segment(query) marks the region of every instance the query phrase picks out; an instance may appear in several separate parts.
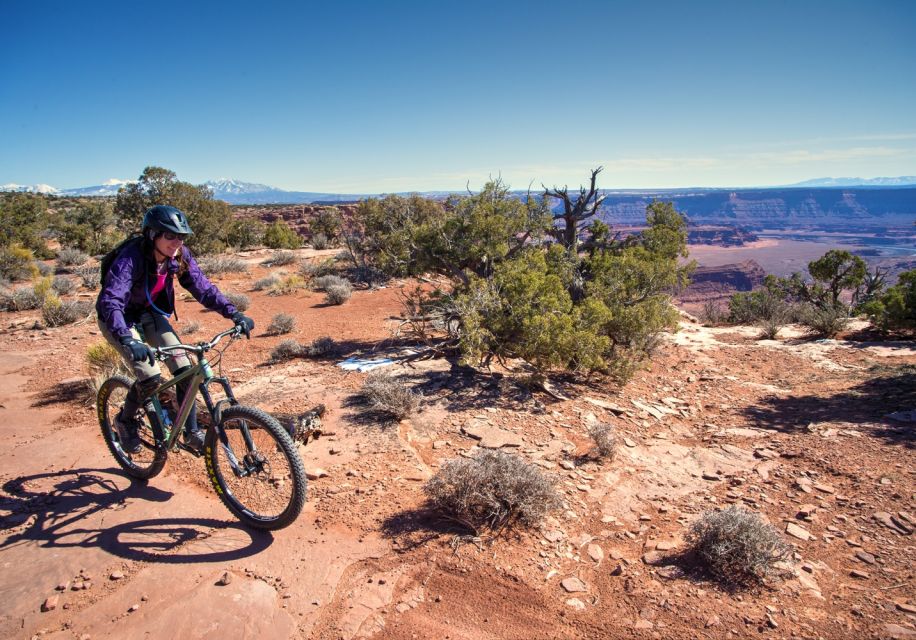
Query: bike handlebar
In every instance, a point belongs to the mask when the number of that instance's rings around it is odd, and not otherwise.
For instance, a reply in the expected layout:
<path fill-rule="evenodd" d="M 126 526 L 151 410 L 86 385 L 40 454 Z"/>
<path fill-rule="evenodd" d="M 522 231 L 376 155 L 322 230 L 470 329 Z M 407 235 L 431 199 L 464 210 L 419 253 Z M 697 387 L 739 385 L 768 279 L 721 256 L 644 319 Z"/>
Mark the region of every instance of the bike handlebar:
<path fill-rule="evenodd" d="M 154 349 L 156 359 L 160 360 L 164 360 L 168 359 L 170 353 L 174 351 L 183 351 L 195 353 L 200 355 L 212 349 L 225 337 L 230 335 L 234 338 L 242 334 L 242 328 L 237 325 L 229 329 L 218 334 L 208 342 L 203 342 L 195 344 L 182 344 L 159 347 Z"/>

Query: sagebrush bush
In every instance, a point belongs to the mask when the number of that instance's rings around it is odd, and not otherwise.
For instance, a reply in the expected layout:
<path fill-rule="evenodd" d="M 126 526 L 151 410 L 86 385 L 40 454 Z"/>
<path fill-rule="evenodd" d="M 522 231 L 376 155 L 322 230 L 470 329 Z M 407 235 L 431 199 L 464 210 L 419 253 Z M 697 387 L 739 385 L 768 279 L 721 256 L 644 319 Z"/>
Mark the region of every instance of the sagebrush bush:
<path fill-rule="evenodd" d="M 279 313 L 274 316 L 271 321 L 266 330 L 267 334 L 272 335 L 281 335 L 289 333 L 295 328 L 296 320 L 294 316 L 284 313 Z"/>
<path fill-rule="evenodd" d="M 322 233 L 317 233 L 312 236 L 310 243 L 313 249 L 318 250 L 324 250 L 329 248 L 330 244 L 328 237 Z"/>
<path fill-rule="evenodd" d="M 85 264 L 78 267 L 74 270 L 75 275 L 79 278 L 83 287 L 90 290 L 94 290 L 100 287 L 100 276 L 101 278 L 100 267 L 97 265 Z"/>
<path fill-rule="evenodd" d="M 42 307 L 42 318 L 46 326 L 51 327 L 56 327 L 74 323 L 75 322 L 87 318 L 94 309 L 94 305 L 87 301 L 62 301 L 55 296 L 50 296 L 45 301 Z"/>
<path fill-rule="evenodd" d="M 337 271 L 337 267 L 333 259 L 328 259 L 316 264 L 316 263 L 308 261 L 304 261 L 300 264 L 299 269 L 300 275 L 307 279 L 318 278 L 323 276 L 332 275 Z"/>
<path fill-rule="evenodd" d="M 778 562 L 787 560 L 792 548 L 784 541 L 776 529 L 767 523 L 758 515 L 733 505 L 724 509 L 705 512 L 690 528 L 686 537 L 688 543 L 714 576 L 726 583 L 737 585 L 762 582 L 775 573 Z"/>
<path fill-rule="evenodd" d="M 248 265 L 241 259 L 229 256 L 221 255 L 212 255 L 203 257 L 199 261 L 199 265 L 202 271 L 206 274 L 244 273 L 248 271 Z"/>
<path fill-rule="evenodd" d="M 405 382 L 394 377 L 384 371 L 377 370 L 369 373 L 362 388 L 361 394 L 366 400 L 371 409 L 392 415 L 398 419 L 404 419 L 416 411 L 420 403 L 420 395 L 411 389 Z"/>
<path fill-rule="evenodd" d="M 36 260 L 34 264 L 38 274 L 41 277 L 47 277 L 53 275 L 54 271 L 53 267 L 41 261 Z"/>
<path fill-rule="evenodd" d="M 326 288 L 325 293 L 325 300 L 326 304 L 335 305 L 341 305 L 348 301 L 352 295 L 352 287 L 348 282 L 344 285 L 332 285 Z"/>
<path fill-rule="evenodd" d="M 278 281 L 267 290 L 268 295 L 277 296 L 288 295 L 305 288 L 306 284 L 305 280 L 300 275 L 289 275 Z"/>
<path fill-rule="evenodd" d="M 229 292 L 224 294 L 228 301 L 235 306 L 238 311 L 243 312 L 249 308 L 250 304 L 250 298 L 246 295 L 239 293 Z"/>
<path fill-rule="evenodd" d="M 472 459 L 458 458 L 445 462 L 423 488 L 431 505 L 449 518 L 462 524 L 478 535 L 485 530 L 498 531 L 517 522 L 527 526 L 536 526 L 552 511 L 560 507 L 562 501 L 553 481 L 539 468 L 514 455 L 497 450 L 481 450 Z"/>
<path fill-rule="evenodd" d="M 806 305 L 801 315 L 801 322 L 813 335 L 821 337 L 832 338 L 845 329 L 849 321 L 849 312 L 842 304 L 834 305 L 829 304 L 823 305 Z"/>
<path fill-rule="evenodd" d="M 296 254 L 291 251 L 281 251 L 283 250 L 275 252 L 261 263 L 262 265 L 271 267 L 280 266 L 284 266 L 292 264 L 297 261 Z"/>
<path fill-rule="evenodd" d="M 80 250 L 75 248 L 66 248 L 59 251 L 57 257 L 58 264 L 63 267 L 80 266 L 87 262 L 89 258 L 87 254 Z"/>
<path fill-rule="evenodd" d="M 0 309 L 11 312 L 32 310 L 40 308 L 44 302 L 45 296 L 39 294 L 31 287 L 20 287 L 13 289 L 0 292 Z"/>
<path fill-rule="evenodd" d="M 39 274 L 34 260 L 34 256 L 31 250 L 17 245 L 5 247 L 0 247 L 0 277 L 13 281 L 29 279 Z"/>
<path fill-rule="evenodd" d="M 313 278 L 311 285 L 313 289 L 320 291 L 326 291 L 329 287 L 340 286 L 348 286 L 351 284 L 345 279 L 335 275 L 321 275 Z"/>
<path fill-rule="evenodd" d="M 186 335 L 191 335 L 198 332 L 201 328 L 200 322 L 196 321 L 191 321 L 186 324 L 182 329 L 182 333 Z"/>
<path fill-rule="evenodd" d="M 323 336 L 312 341 L 305 349 L 305 355 L 312 357 L 320 357 L 332 354 L 337 351 L 337 344 L 330 336 Z"/>
<path fill-rule="evenodd" d="M 287 339 L 279 343 L 272 351 L 270 355 L 270 361 L 276 363 L 291 359 L 303 355 L 303 346 L 295 340 L 291 339 Z"/>
<path fill-rule="evenodd" d="M 281 279 L 276 275 L 272 274 L 260 279 L 259 279 L 254 282 L 252 287 L 254 291 L 262 291 L 270 288 L 277 284 Z"/>
<path fill-rule="evenodd" d="M 64 276 L 55 276 L 52 281 L 52 290 L 59 295 L 67 295 L 77 288 L 76 282 Z"/>
<path fill-rule="evenodd" d="M 610 460 L 616 456 L 618 441 L 613 425 L 609 423 L 596 422 L 588 426 L 588 434 L 593 441 L 595 446 L 595 451 L 599 458 Z"/>

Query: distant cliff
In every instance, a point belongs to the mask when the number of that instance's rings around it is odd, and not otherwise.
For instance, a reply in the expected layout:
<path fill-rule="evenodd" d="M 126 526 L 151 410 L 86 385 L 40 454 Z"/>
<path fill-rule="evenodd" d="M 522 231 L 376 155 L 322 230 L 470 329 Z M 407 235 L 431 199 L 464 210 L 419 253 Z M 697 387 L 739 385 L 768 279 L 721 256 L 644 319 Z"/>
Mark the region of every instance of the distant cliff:
<path fill-rule="evenodd" d="M 691 277 L 691 285 L 677 296 L 681 302 L 690 303 L 702 302 L 708 300 L 725 298 L 737 291 L 749 291 L 762 284 L 767 273 L 754 259 L 739 263 L 697 268 Z"/>
<path fill-rule="evenodd" d="M 808 226 L 826 229 L 846 229 L 877 228 L 911 225 L 916 218 L 916 187 L 896 188 L 802 188 L 784 189 L 676 191 L 616 192 L 609 193 L 602 206 L 602 217 L 611 224 L 618 223 L 629 224 L 645 222 L 645 207 L 655 199 L 674 202 L 676 208 L 687 216 L 693 225 L 735 225 L 754 229 Z"/>

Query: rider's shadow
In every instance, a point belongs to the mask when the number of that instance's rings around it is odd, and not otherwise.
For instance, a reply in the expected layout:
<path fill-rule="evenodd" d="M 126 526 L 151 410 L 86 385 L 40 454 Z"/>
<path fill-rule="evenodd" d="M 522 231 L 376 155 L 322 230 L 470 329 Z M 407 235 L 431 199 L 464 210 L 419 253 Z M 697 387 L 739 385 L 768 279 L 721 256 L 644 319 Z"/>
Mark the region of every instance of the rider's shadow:
<path fill-rule="evenodd" d="M 267 548 L 274 539 L 269 533 L 251 531 L 234 522 L 205 518 L 165 518 L 134 521 L 105 526 L 105 517 L 92 517 L 104 511 L 126 509 L 129 501 L 166 502 L 173 494 L 136 480 L 122 490 L 113 480 L 123 478 L 116 469 L 76 469 L 21 477 L 8 481 L 2 486 L 6 495 L 0 496 L 0 508 L 11 513 L 0 518 L 1 549 L 35 541 L 42 548 L 97 547 L 125 559 L 164 563 L 223 562 L 253 555 Z"/>

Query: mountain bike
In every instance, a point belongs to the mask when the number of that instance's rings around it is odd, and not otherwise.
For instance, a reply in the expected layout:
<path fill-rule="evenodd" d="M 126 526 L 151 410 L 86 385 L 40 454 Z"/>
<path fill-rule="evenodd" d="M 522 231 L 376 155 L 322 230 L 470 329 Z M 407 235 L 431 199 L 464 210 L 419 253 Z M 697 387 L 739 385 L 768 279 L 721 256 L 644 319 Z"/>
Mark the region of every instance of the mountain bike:
<path fill-rule="evenodd" d="M 164 361 L 174 352 L 179 351 L 196 356 L 197 363 L 186 371 L 172 378 L 140 398 L 142 408 L 136 417 L 140 425 L 141 449 L 136 453 L 130 453 L 122 446 L 120 433 L 114 422 L 134 381 L 123 375 L 116 375 L 106 380 L 99 388 L 97 399 L 98 418 L 105 442 L 119 465 L 132 477 L 145 480 L 156 476 L 164 468 L 169 452 L 182 448 L 204 457 L 208 476 L 222 502 L 244 525 L 263 530 L 278 530 L 293 523 L 303 508 L 307 484 L 304 468 L 293 440 L 276 419 L 260 409 L 239 404 L 232 391 L 228 378 L 215 375 L 212 367 L 220 363 L 223 353 L 240 334 L 242 329 L 235 327 L 217 335 L 208 342 L 160 347 L 153 350 L 157 360 Z M 179 443 L 179 438 L 199 391 L 211 417 L 205 436 L 203 451 L 199 454 Z M 192 378 L 188 393 L 173 416 L 164 402 L 170 389 L 187 378 Z M 211 364 L 205 356 L 227 335 L 230 339 Z M 226 397 L 215 404 L 208 389 L 211 384 L 221 385 Z"/>

